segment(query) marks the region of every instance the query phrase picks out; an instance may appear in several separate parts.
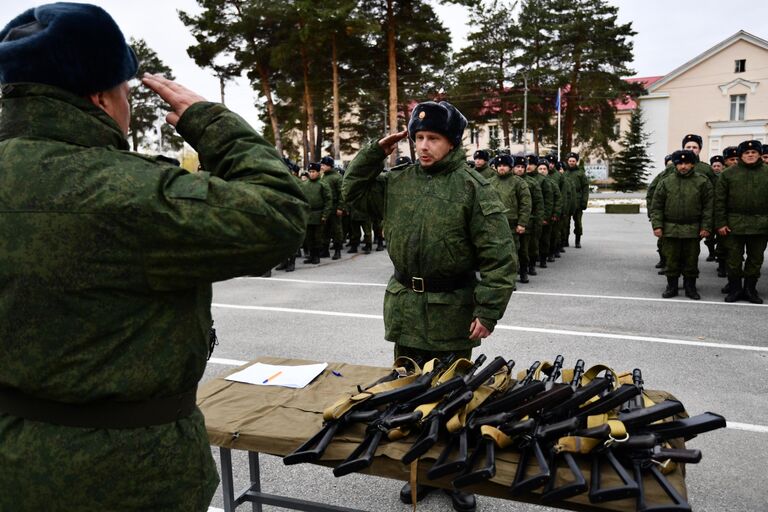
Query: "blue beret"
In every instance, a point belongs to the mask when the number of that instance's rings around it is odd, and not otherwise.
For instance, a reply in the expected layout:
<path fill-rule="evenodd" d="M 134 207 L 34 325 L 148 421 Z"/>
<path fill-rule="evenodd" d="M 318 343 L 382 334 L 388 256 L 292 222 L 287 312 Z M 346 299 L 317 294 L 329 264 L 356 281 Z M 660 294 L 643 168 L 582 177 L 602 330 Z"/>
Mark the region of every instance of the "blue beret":
<path fill-rule="evenodd" d="M 85 95 L 110 89 L 134 77 L 138 68 L 138 61 L 134 52 L 127 44 L 121 31 L 110 15 L 101 8 L 93 5 L 61 2 L 43 5 L 26 11 L 10 21 L 0 33 L 0 83 L 32 82 L 57 86 L 79 95 Z"/>
<path fill-rule="evenodd" d="M 408 124 L 408 132 L 411 139 L 415 141 L 415 136 L 418 131 L 430 131 L 438 133 L 444 136 L 455 146 L 461 146 L 463 134 L 468 122 L 461 112 L 448 102 L 442 101 L 438 103 L 430 101 L 418 104 L 412 112 L 411 118 Z"/>

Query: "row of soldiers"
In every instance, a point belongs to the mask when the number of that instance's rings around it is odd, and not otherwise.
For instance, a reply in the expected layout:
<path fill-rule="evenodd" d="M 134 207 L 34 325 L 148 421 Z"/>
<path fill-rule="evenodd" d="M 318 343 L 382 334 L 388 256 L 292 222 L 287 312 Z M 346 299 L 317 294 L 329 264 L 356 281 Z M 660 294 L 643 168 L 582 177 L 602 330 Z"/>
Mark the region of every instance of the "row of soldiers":
<path fill-rule="evenodd" d="M 661 296 L 665 298 L 678 296 L 679 276 L 683 275 L 684 295 L 695 300 L 701 299 L 695 284 L 699 274 L 698 263 L 701 239 L 709 249 L 708 261 L 718 261 L 717 276 L 728 278 L 728 283 L 722 290 L 726 302 L 745 300 L 759 305 L 763 302 L 756 289 L 768 239 L 768 146 L 756 140 L 747 140 L 738 145 L 725 148 L 722 155 L 712 156 L 709 165 L 699 160 L 703 139 L 697 134 L 688 134 L 683 139 L 683 148 L 664 158 L 669 165 L 650 184 L 646 198 L 654 235 L 659 238 L 658 247 L 661 261 L 656 265 L 667 278 L 667 286 Z"/>
<path fill-rule="evenodd" d="M 519 262 L 519 281 L 528 284 L 530 275 L 537 276 L 536 263 L 541 268 L 561 257 L 569 243 L 571 219 L 574 225 L 575 248 L 581 248 L 582 226 L 582 214 L 587 207 L 589 196 L 589 184 L 584 172 L 578 165 L 579 156 L 575 153 L 568 153 L 565 162 L 559 162 L 556 155 L 550 154 L 543 158 L 533 155 L 518 156 L 502 153 L 492 158 L 487 150 L 478 150 L 473 154 L 475 170 L 490 181 L 499 194 L 506 209 L 507 219 L 513 234 Z"/>

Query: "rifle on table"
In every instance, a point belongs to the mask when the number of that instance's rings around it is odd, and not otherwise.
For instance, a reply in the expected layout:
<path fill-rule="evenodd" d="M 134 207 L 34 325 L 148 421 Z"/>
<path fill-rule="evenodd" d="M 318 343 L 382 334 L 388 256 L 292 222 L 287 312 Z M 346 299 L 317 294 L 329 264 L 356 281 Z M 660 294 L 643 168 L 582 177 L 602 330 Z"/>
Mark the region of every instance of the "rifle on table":
<path fill-rule="evenodd" d="M 410 399 L 428 389 L 431 384 L 432 373 L 425 373 L 418 376 L 409 384 L 372 395 L 355 407 L 349 409 L 338 418 L 325 421 L 320 431 L 303 443 L 292 452 L 284 457 L 283 461 L 285 465 L 290 465 L 307 462 L 314 462 L 319 460 L 337 432 L 347 425 L 358 422 L 366 422 L 370 421 L 381 413 L 375 408 L 387 403 Z M 399 369 L 393 369 L 389 374 L 362 388 L 358 387 L 359 393 L 366 393 L 380 385 L 395 381 L 404 376 Z M 435 365 L 442 367 L 442 362 Z"/>
<path fill-rule="evenodd" d="M 345 460 L 333 469 L 334 476 L 338 477 L 367 468 L 372 462 L 377 448 L 384 436 L 391 430 L 412 422 L 414 415 L 407 413 L 421 405 L 440 401 L 445 396 L 461 388 L 464 383 L 462 376 L 457 376 L 430 388 L 402 403 L 391 402 L 385 410 L 381 412 L 368 422 L 365 438 Z M 430 382 L 435 377 L 443 370 L 443 364 L 435 365 L 435 371 L 428 373 Z M 457 398 L 467 400 L 471 399 L 471 393 L 468 399 L 465 395 Z"/>

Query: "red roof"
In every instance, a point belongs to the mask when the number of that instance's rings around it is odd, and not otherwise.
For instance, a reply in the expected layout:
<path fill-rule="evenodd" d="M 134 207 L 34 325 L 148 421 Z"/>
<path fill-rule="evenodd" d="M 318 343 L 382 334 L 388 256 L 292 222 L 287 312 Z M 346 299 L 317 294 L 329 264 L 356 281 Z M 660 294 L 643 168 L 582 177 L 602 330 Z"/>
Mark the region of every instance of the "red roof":
<path fill-rule="evenodd" d="M 627 97 L 622 100 L 615 100 L 614 105 L 618 111 L 624 111 L 633 110 L 638 107 L 636 101 L 630 97 Z M 663 76 L 655 76 L 651 77 L 641 77 L 625 78 L 624 80 L 630 83 L 639 83 L 646 89 L 655 82 L 663 78 Z"/>

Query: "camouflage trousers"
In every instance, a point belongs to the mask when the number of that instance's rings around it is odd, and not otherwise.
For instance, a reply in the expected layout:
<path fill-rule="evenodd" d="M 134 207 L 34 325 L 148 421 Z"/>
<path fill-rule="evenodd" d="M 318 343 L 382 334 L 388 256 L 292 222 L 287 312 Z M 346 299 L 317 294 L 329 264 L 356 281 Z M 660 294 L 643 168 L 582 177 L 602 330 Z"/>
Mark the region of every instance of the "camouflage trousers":
<path fill-rule="evenodd" d="M 572 215 L 573 223 L 574 225 L 573 234 L 577 236 L 582 236 L 583 232 L 582 220 L 583 212 L 580 208 L 577 208 L 575 212 Z"/>
<path fill-rule="evenodd" d="M 519 265 L 520 269 L 525 269 L 526 273 L 529 265 L 529 247 L 531 243 L 532 235 L 526 230 L 526 232 L 518 237 L 519 243 L 517 244 Z"/>
<path fill-rule="evenodd" d="M 700 240 L 697 238 L 677 238 L 663 237 L 662 242 L 662 247 L 663 253 L 666 259 L 666 276 L 676 278 L 681 275 L 687 278 L 697 278 L 699 274 L 698 262 L 700 251 Z"/>
<path fill-rule="evenodd" d="M 452 356 L 455 358 L 462 358 L 471 359 L 472 348 L 462 350 L 442 351 L 431 351 L 405 346 L 395 343 L 394 348 L 394 358 L 403 357 L 409 357 L 421 365 L 434 358 L 445 360 Z"/>
<path fill-rule="evenodd" d="M 305 247 L 312 249 L 321 249 L 323 242 L 323 238 L 324 224 L 318 224 L 316 225 L 307 225 L 307 229 L 305 237 Z"/>
<path fill-rule="evenodd" d="M 549 254 L 552 254 L 559 250 L 561 237 L 562 225 L 560 217 L 557 221 L 553 222 L 550 228 L 550 249 Z"/>
<path fill-rule="evenodd" d="M 541 235 L 539 239 L 539 259 L 545 258 L 551 254 L 550 246 L 552 227 L 552 221 L 550 220 L 546 225 L 542 223 L 541 230 Z"/>
<path fill-rule="evenodd" d="M 535 220 L 530 223 L 528 227 L 530 230 L 530 239 L 528 245 L 528 265 L 533 265 L 538 260 L 539 252 L 539 243 L 542 232 L 542 226 L 541 221 Z"/>
<path fill-rule="evenodd" d="M 350 243 L 354 246 L 360 245 L 361 239 L 361 230 L 362 232 L 362 240 L 364 244 L 372 244 L 372 224 L 370 220 L 360 221 L 354 220 L 350 220 Z"/>
<path fill-rule="evenodd" d="M 332 239 L 334 243 L 332 247 L 340 249 L 342 248 L 344 240 L 344 235 L 342 223 L 342 217 L 336 215 L 335 210 L 324 226 L 322 247 L 328 247 Z"/>
<path fill-rule="evenodd" d="M 761 269 L 764 259 L 764 253 L 768 244 L 768 235 L 738 235 L 730 234 L 722 239 L 726 248 L 726 264 L 728 277 L 739 278 L 745 277 L 750 278 L 759 278 Z M 746 261 L 743 259 L 746 251 Z"/>

